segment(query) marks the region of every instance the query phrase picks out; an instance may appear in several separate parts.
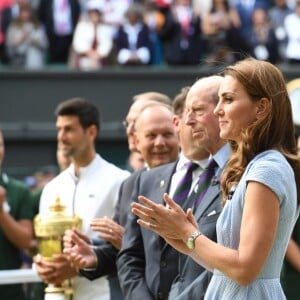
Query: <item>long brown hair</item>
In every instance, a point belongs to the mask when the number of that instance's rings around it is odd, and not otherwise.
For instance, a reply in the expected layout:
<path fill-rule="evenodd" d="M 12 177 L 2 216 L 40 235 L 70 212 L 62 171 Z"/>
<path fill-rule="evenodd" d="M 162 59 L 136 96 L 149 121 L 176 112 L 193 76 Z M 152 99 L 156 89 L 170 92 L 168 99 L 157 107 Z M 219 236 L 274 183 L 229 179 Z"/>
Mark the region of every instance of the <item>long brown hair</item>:
<path fill-rule="evenodd" d="M 266 98 L 270 100 L 271 107 L 264 117 L 256 121 L 241 133 L 241 142 L 237 143 L 233 141 L 230 141 L 232 149 L 232 155 L 229 160 L 222 176 L 221 184 L 225 199 L 228 196 L 231 189 L 240 179 L 248 163 L 258 154 L 266 150 L 275 149 L 281 152 L 294 170 L 297 187 L 298 203 L 300 194 L 300 161 L 297 155 L 297 149 L 294 134 L 294 127 L 292 115 L 291 105 L 284 78 L 280 70 L 269 62 L 261 61 L 252 58 L 248 58 L 238 62 L 234 66 L 229 66 L 224 70 L 223 75 L 230 75 L 241 83 L 253 102 L 257 101 L 262 98 Z"/>
<path fill-rule="evenodd" d="M 29 11 L 30 15 L 30 18 L 29 22 L 31 22 L 36 30 L 40 25 L 40 23 L 35 15 L 35 14 L 30 4 L 28 3 L 20 3 L 19 6 L 19 15 L 13 22 L 14 26 L 18 27 L 22 27 L 23 23 L 23 22 L 20 16 L 22 11 L 26 10 Z"/>

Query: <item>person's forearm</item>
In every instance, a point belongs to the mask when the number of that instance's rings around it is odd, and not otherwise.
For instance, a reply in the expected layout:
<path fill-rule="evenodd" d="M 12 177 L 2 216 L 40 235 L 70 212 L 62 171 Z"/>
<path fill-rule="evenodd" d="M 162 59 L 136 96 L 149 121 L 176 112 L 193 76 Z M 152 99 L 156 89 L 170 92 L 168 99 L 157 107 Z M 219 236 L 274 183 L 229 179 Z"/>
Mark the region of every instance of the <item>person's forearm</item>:
<path fill-rule="evenodd" d="M 287 261 L 299 272 L 300 272 L 300 249 L 296 242 L 291 238 L 287 248 L 286 257 Z"/>
<path fill-rule="evenodd" d="M 30 220 L 26 220 L 16 221 L 12 216 L 7 213 L 3 211 L 1 212 L 0 213 L 0 226 L 5 234 L 9 241 L 17 247 L 21 249 L 24 249 L 29 248 L 31 240 L 33 239 L 33 230 L 32 223 Z"/>
<path fill-rule="evenodd" d="M 207 270 L 211 272 L 213 272 L 213 268 L 200 257 L 195 253 L 193 251 L 191 254 L 190 252 L 190 257 L 197 263 Z"/>

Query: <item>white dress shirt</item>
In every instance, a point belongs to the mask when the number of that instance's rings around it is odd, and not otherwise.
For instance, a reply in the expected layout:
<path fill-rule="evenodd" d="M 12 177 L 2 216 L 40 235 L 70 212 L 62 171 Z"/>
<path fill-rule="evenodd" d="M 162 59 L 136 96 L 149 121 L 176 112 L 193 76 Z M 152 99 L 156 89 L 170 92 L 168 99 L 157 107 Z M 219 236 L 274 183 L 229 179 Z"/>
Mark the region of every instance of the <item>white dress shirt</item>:
<path fill-rule="evenodd" d="M 82 232 L 86 234 L 91 238 L 97 237 L 97 233 L 93 232 L 90 227 L 92 219 L 107 216 L 112 217 L 114 213 L 114 209 L 117 202 L 120 184 L 131 174 L 127 171 L 123 170 L 106 161 L 97 154 L 92 162 L 88 166 L 81 168 L 79 177 L 75 177 L 73 164 L 48 183 L 45 187 L 41 197 L 39 214 L 45 216 L 49 214 L 49 206 L 53 204 L 56 198 L 59 197 L 62 204 L 66 206 L 66 212 L 70 215 L 75 214 L 82 218 L 83 224 Z M 73 300 L 110 300 L 110 295 L 109 286 L 106 277 L 101 277 L 98 279 L 91 281 L 83 277 L 76 276 L 73 281 L 73 285 L 74 291 Z"/>

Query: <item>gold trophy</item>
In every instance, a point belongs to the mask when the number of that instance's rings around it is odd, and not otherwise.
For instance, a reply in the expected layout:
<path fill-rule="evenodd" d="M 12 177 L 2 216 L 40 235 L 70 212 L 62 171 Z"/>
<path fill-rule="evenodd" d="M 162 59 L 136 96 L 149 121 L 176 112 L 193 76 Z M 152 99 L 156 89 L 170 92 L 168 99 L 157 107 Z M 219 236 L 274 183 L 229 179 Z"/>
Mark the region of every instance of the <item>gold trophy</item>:
<path fill-rule="evenodd" d="M 34 219 L 34 228 L 38 243 L 38 252 L 43 258 L 43 259 L 51 261 L 54 254 L 59 254 L 63 252 L 63 237 L 65 230 L 75 228 L 80 230 L 82 226 L 82 221 L 77 215 L 67 216 L 64 205 L 62 205 L 59 197 L 57 197 L 54 204 L 49 207 L 50 212 L 49 216 L 41 216 L 39 213 Z M 45 300 L 67 300 L 72 298 L 73 292 L 72 285 L 70 280 L 65 280 L 61 286 L 48 285 L 45 290 Z"/>

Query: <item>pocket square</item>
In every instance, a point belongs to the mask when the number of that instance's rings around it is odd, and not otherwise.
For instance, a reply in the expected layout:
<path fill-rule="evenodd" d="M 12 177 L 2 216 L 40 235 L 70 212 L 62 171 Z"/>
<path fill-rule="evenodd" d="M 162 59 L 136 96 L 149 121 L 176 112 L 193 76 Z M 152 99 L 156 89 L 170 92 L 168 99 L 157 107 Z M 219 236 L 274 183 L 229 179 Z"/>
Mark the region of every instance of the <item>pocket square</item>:
<path fill-rule="evenodd" d="M 216 214 L 216 211 L 214 210 L 210 212 L 207 216 L 211 216 Z"/>

